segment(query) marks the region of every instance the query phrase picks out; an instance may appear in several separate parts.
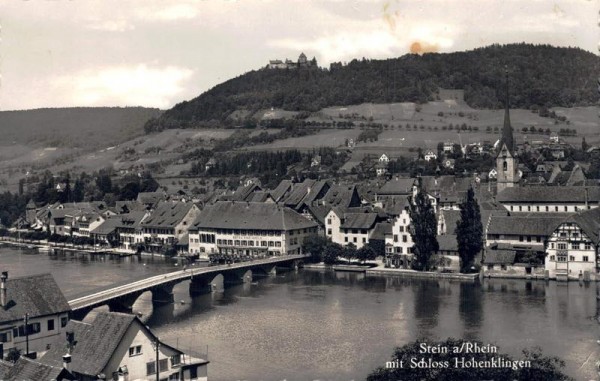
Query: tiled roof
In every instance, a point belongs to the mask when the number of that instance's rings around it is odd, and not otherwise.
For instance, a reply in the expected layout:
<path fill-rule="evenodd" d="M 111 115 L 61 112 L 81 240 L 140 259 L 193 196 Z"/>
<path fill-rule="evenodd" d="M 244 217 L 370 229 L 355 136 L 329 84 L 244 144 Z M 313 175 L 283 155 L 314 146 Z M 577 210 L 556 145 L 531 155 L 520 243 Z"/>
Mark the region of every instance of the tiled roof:
<path fill-rule="evenodd" d="M 445 225 L 446 229 L 447 234 L 454 234 L 457 224 L 461 217 L 460 212 L 459 210 L 443 210 L 439 213 L 443 213 Z"/>
<path fill-rule="evenodd" d="M 360 198 L 358 195 L 357 190 L 355 185 L 333 185 L 328 191 L 323 200 L 327 204 L 334 207 L 348 208 L 354 206 L 360 206 Z M 355 200 L 352 199 L 355 194 L 357 196 Z M 356 205 L 356 201 L 358 201 L 358 205 Z"/>
<path fill-rule="evenodd" d="M 1 358 L 0 361 L 0 380 L 3 380 L 7 378 L 10 371 L 13 365 L 13 364 L 2 360 Z"/>
<path fill-rule="evenodd" d="M 181 202 L 160 202 L 150 216 L 142 222 L 142 227 L 161 227 L 172 228 L 179 224 L 191 209 L 194 205 L 188 201 L 187 203 Z"/>
<path fill-rule="evenodd" d="M 70 321 L 65 330 L 73 330 L 76 343 L 71 352 L 72 361 L 69 367 L 71 371 L 85 375 L 95 376 L 103 371 L 126 332 L 136 319 L 135 315 L 119 313 L 100 312 L 91 324 L 75 321 Z M 66 342 L 64 336 L 60 336 L 47 353 L 39 359 L 46 364 L 57 366 L 62 363 L 62 357 L 66 352 Z"/>
<path fill-rule="evenodd" d="M 573 217 L 573 219 L 582 229 L 591 240 L 597 245 L 600 243 L 600 208 L 596 208 L 594 209 L 582 212 Z"/>
<path fill-rule="evenodd" d="M 396 178 L 398 179 L 393 179 L 387 182 L 378 190 L 377 194 L 412 194 L 412 188 L 416 180 L 412 178 Z"/>
<path fill-rule="evenodd" d="M 311 221 L 294 211 L 290 209 L 274 203 L 262 203 L 221 201 L 205 207 L 192 225 L 192 229 L 203 228 L 232 229 L 281 230 L 308 228 L 318 226 L 315 222 Z"/>
<path fill-rule="evenodd" d="M 587 198 L 588 202 L 596 203 L 600 201 L 600 187 L 572 187 L 550 186 L 539 186 L 537 187 L 522 187 L 506 188 L 497 195 L 497 200 L 502 203 L 511 202 L 541 203 L 554 202 L 560 202 L 583 203 L 586 199 L 586 188 L 588 193 Z"/>
<path fill-rule="evenodd" d="M 386 235 L 388 235 L 392 233 L 392 224 L 387 222 L 381 222 L 376 224 L 372 234 L 371 235 L 370 240 L 384 240 Z"/>
<path fill-rule="evenodd" d="M 250 201 L 251 195 L 255 192 L 260 191 L 263 189 L 261 187 L 253 183 L 252 183 L 245 186 L 241 186 L 237 188 L 233 195 L 231 196 L 230 200 L 239 201 Z"/>
<path fill-rule="evenodd" d="M 369 229 L 373 227 L 377 219 L 377 213 L 345 213 L 343 218 L 343 222 L 339 228 L 352 229 Z"/>
<path fill-rule="evenodd" d="M 549 216 L 545 217 L 511 216 L 499 216 L 491 215 L 487 233 L 489 234 L 504 235 L 520 235 L 549 236 L 556 228 L 560 223 L 564 221 L 564 217 Z"/>
<path fill-rule="evenodd" d="M 309 193 L 309 188 L 312 192 L 312 188 L 318 181 L 310 179 L 305 179 L 302 183 L 294 184 L 292 191 L 284 201 L 285 205 L 295 207 L 301 203 L 305 196 Z"/>
<path fill-rule="evenodd" d="M 97 227 L 90 231 L 90 233 L 100 235 L 107 235 L 112 233 L 118 229 L 118 227 L 122 225 L 122 221 L 120 216 L 115 216 L 111 218 L 108 218 Z"/>
<path fill-rule="evenodd" d="M 137 201 L 143 204 L 155 204 L 159 202 L 160 201 L 165 199 L 165 196 L 163 192 L 142 192 L 138 193 Z"/>
<path fill-rule="evenodd" d="M 1 379 L 5 381 L 35 381 L 58 380 L 62 380 L 64 375 L 68 375 L 67 371 L 63 369 L 62 364 L 59 366 L 52 366 L 40 363 L 22 356 L 10 368 L 8 372 L 3 377 L 0 372 Z M 66 380 L 74 378 L 67 376 Z"/>
<path fill-rule="evenodd" d="M 437 236 L 437 240 L 439 247 L 439 251 L 458 251 L 458 249 L 457 236 L 453 234 L 448 234 L 444 235 L 439 235 Z"/>
<path fill-rule="evenodd" d="M 277 202 L 279 202 L 284 195 L 292 188 L 292 181 L 290 180 L 282 180 L 279 184 L 274 190 L 270 192 L 273 199 Z"/>
<path fill-rule="evenodd" d="M 331 207 L 326 205 L 310 205 L 309 204 L 308 209 L 310 213 L 320 224 L 324 225 L 326 216 L 329 212 L 331 209 Z"/>
<path fill-rule="evenodd" d="M 8 278 L 6 286 L 8 304 L 4 307 L 0 307 L 0 322 L 21 321 L 26 313 L 31 317 L 52 315 L 70 311 L 71 309 L 67 301 L 51 274 L 43 274 L 16 278 Z"/>

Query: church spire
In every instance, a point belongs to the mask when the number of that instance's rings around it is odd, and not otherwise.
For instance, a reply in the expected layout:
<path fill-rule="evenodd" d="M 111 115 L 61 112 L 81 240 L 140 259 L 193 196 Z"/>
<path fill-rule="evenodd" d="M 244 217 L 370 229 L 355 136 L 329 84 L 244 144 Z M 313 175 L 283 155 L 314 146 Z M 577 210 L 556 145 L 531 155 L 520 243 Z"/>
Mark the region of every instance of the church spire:
<path fill-rule="evenodd" d="M 509 94 L 509 79 L 508 68 L 505 68 L 506 81 L 505 90 L 505 108 L 504 123 L 499 148 L 502 149 L 503 144 L 507 144 L 506 145 L 509 151 L 512 154 L 514 150 L 514 141 L 511 123 L 510 122 L 509 107 L 510 103 Z"/>

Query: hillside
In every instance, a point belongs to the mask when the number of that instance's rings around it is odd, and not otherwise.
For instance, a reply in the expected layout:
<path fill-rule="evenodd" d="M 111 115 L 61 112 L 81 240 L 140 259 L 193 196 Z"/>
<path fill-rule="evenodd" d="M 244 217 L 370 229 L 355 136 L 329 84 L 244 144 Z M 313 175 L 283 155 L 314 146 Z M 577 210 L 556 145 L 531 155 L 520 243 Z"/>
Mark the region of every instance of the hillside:
<path fill-rule="evenodd" d="M 466 103 L 473 108 L 501 108 L 505 65 L 511 74 L 511 107 L 528 108 L 533 106 L 566 107 L 591 105 L 598 100 L 595 91 L 595 76 L 600 66 L 600 57 L 577 48 L 560 48 L 547 45 L 512 44 L 503 46 L 495 45 L 470 51 L 442 54 L 406 55 L 396 59 L 378 60 L 353 60 L 347 64 L 335 63 L 328 69 L 317 68 L 293 70 L 263 69 L 249 72 L 219 85 L 193 99 L 178 104 L 158 118 L 149 120 L 144 127 L 147 132 L 158 131 L 170 128 L 184 128 L 211 125 L 241 123 L 239 115 L 250 115 L 259 110 L 273 107 L 291 111 L 315 111 L 335 105 L 354 105 L 364 103 L 416 102 L 420 103 L 437 99 L 438 88 L 464 89 Z"/>
<path fill-rule="evenodd" d="M 161 111 L 153 108 L 133 107 L 122 108 L 114 107 L 103 107 L 99 108 L 60 108 L 17 111 L 0 111 L 0 127 L 1 145 L 13 145 L 17 144 L 38 147 L 99 148 L 118 143 L 139 135 L 143 132 L 143 125 L 150 118 L 159 116 Z"/>

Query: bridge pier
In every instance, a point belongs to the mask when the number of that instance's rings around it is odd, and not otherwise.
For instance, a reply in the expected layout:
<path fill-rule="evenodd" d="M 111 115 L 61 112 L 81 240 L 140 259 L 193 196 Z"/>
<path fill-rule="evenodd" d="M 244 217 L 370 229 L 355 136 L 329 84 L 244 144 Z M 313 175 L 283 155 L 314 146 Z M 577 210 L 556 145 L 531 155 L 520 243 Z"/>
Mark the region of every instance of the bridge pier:
<path fill-rule="evenodd" d="M 73 310 L 71 311 L 69 316 L 70 320 L 72 320 L 83 321 L 87 315 L 91 310 L 92 309 L 82 308 L 83 309 Z"/>
<path fill-rule="evenodd" d="M 252 271 L 253 279 L 264 277 L 269 277 L 276 276 L 277 272 L 277 269 L 275 265 L 263 265 L 265 266 L 261 266 L 253 268 L 252 267 Z"/>
<path fill-rule="evenodd" d="M 165 284 L 167 285 L 158 286 L 151 289 L 152 297 L 152 302 L 153 306 L 159 306 L 174 303 L 174 297 L 173 290 L 174 284 Z"/>
<path fill-rule="evenodd" d="M 111 312 L 118 312 L 131 314 L 133 305 L 138 298 L 143 292 L 136 292 L 131 294 L 111 300 L 107 303 L 108 307 Z"/>
<path fill-rule="evenodd" d="M 252 277 L 253 273 L 252 270 L 247 270 L 241 269 L 243 270 L 234 270 L 223 272 L 224 280 L 224 285 L 235 285 L 252 282 Z"/>
<path fill-rule="evenodd" d="M 189 295 L 192 297 L 210 293 L 213 291 L 213 287 L 209 279 L 198 277 L 200 278 L 194 278 L 190 281 L 189 290 Z"/>
<path fill-rule="evenodd" d="M 281 264 L 277 265 L 277 268 L 286 271 L 296 271 L 303 265 L 303 261 L 299 260 L 293 260 L 286 264 Z"/>

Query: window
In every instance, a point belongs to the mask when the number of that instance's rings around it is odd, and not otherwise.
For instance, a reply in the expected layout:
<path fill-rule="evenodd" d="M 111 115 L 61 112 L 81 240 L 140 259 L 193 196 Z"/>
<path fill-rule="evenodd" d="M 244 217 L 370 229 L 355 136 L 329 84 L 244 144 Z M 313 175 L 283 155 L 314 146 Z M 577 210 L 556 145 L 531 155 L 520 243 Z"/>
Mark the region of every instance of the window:
<path fill-rule="evenodd" d="M 354 244 L 355 243 L 357 243 L 357 239 L 355 236 L 353 239 Z"/>
<path fill-rule="evenodd" d="M 578 243 L 571 243 L 571 249 L 578 250 L 580 248 L 580 244 Z"/>
<path fill-rule="evenodd" d="M 538 206 L 536 206 L 536 211 L 539 212 L 540 211 L 540 207 Z"/>
<path fill-rule="evenodd" d="M 508 267 L 504 264 L 501 265 L 501 270 L 506 270 L 507 268 Z"/>
<path fill-rule="evenodd" d="M 348 238 L 346 235 L 344 238 L 345 242 L 348 242 Z"/>
<path fill-rule="evenodd" d="M 47 330 L 49 331 L 53 331 L 55 328 L 55 323 L 54 319 L 49 319 L 47 322 Z"/>
<path fill-rule="evenodd" d="M 281 247 L 281 243 L 280 241 L 276 241 L 275 243 L 275 247 Z M 291 242 L 292 240 L 292 244 L 294 244 L 296 239 L 292 239 Z"/>
<path fill-rule="evenodd" d="M 363 237 L 362 240 L 363 243 L 366 243 L 366 238 Z"/>
<path fill-rule="evenodd" d="M 0 335 L 0 343 L 4 343 L 12 341 L 11 340 L 11 332 L 9 331 L 5 331 L 7 332 L 1 332 Z"/>
<path fill-rule="evenodd" d="M 520 204 L 519 206 L 519 212 L 523 211 L 522 210 L 522 206 Z"/>
<path fill-rule="evenodd" d="M 137 345 L 129 348 L 129 356 L 132 357 L 138 355 L 140 355 L 142 352 L 142 347 L 141 345 Z"/>
<path fill-rule="evenodd" d="M 592 247 L 591 243 L 587 242 L 584 245 L 584 249 L 587 250 L 591 250 L 592 248 Z"/>
<path fill-rule="evenodd" d="M 531 242 L 531 236 L 527 236 L 527 242 Z"/>
<path fill-rule="evenodd" d="M 147 370 L 147 376 L 156 374 L 156 363 L 155 361 L 151 361 L 146 364 Z"/>
<path fill-rule="evenodd" d="M 402 237 L 402 241 L 405 242 L 407 242 L 407 235 L 403 235 Z"/>
<path fill-rule="evenodd" d="M 568 211 L 568 207 L 566 206 L 564 206 L 564 210 L 565 212 Z"/>
<path fill-rule="evenodd" d="M 168 361 L 170 361 L 166 358 L 159 360 L 159 372 L 162 372 L 168 370 Z"/>
<path fill-rule="evenodd" d="M 553 255 L 550 256 L 550 261 L 555 261 L 555 256 Z"/>
<path fill-rule="evenodd" d="M 179 375 L 179 373 L 174 373 L 169 376 L 168 381 L 178 381 L 180 380 Z"/>
<path fill-rule="evenodd" d="M 399 232 L 404 232 L 404 226 L 400 226 L 399 228 Z"/>
<path fill-rule="evenodd" d="M 27 324 L 27 330 L 29 335 L 35 334 L 40 332 L 41 330 L 41 325 L 42 324 L 38 323 Z M 26 335 L 25 327 L 26 326 L 22 325 L 13 330 L 13 336 L 18 337 L 25 337 Z"/>
<path fill-rule="evenodd" d="M 393 237 L 393 241 L 396 242 L 398 242 L 398 235 L 394 235 Z"/>
<path fill-rule="evenodd" d="M 487 267 L 488 270 L 493 270 L 493 266 L 494 268 L 493 264 L 488 264 Z"/>
<path fill-rule="evenodd" d="M 589 257 L 587 256 L 583 256 L 583 260 L 584 262 L 588 262 L 589 261 Z"/>
<path fill-rule="evenodd" d="M 519 241 L 522 242 L 524 241 L 524 237 L 523 236 L 519 236 Z"/>
<path fill-rule="evenodd" d="M 575 257 L 573 256 L 569 256 L 569 261 L 575 261 Z"/>
<path fill-rule="evenodd" d="M 557 243 L 557 249 L 560 250 L 566 250 L 567 248 L 567 244 L 565 243 Z"/>
<path fill-rule="evenodd" d="M 171 356 L 171 366 L 173 367 L 179 365 L 181 362 L 181 355 L 178 354 L 176 355 Z"/>
<path fill-rule="evenodd" d="M 555 206 L 555 211 L 558 212 L 558 206 Z"/>
<path fill-rule="evenodd" d="M 332 229 L 327 229 L 327 235 L 332 235 Z"/>
<path fill-rule="evenodd" d="M 541 241 L 541 236 L 536 236 L 536 242 L 540 243 Z"/>
<path fill-rule="evenodd" d="M 61 328 L 63 328 L 67 325 L 68 321 L 68 317 L 61 317 Z"/>
<path fill-rule="evenodd" d="M 330 225 L 332 224 L 332 220 L 330 217 L 327 221 L 327 224 Z"/>
<path fill-rule="evenodd" d="M 545 211 L 548 212 L 549 210 L 549 206 L 545 206 Z"/>

